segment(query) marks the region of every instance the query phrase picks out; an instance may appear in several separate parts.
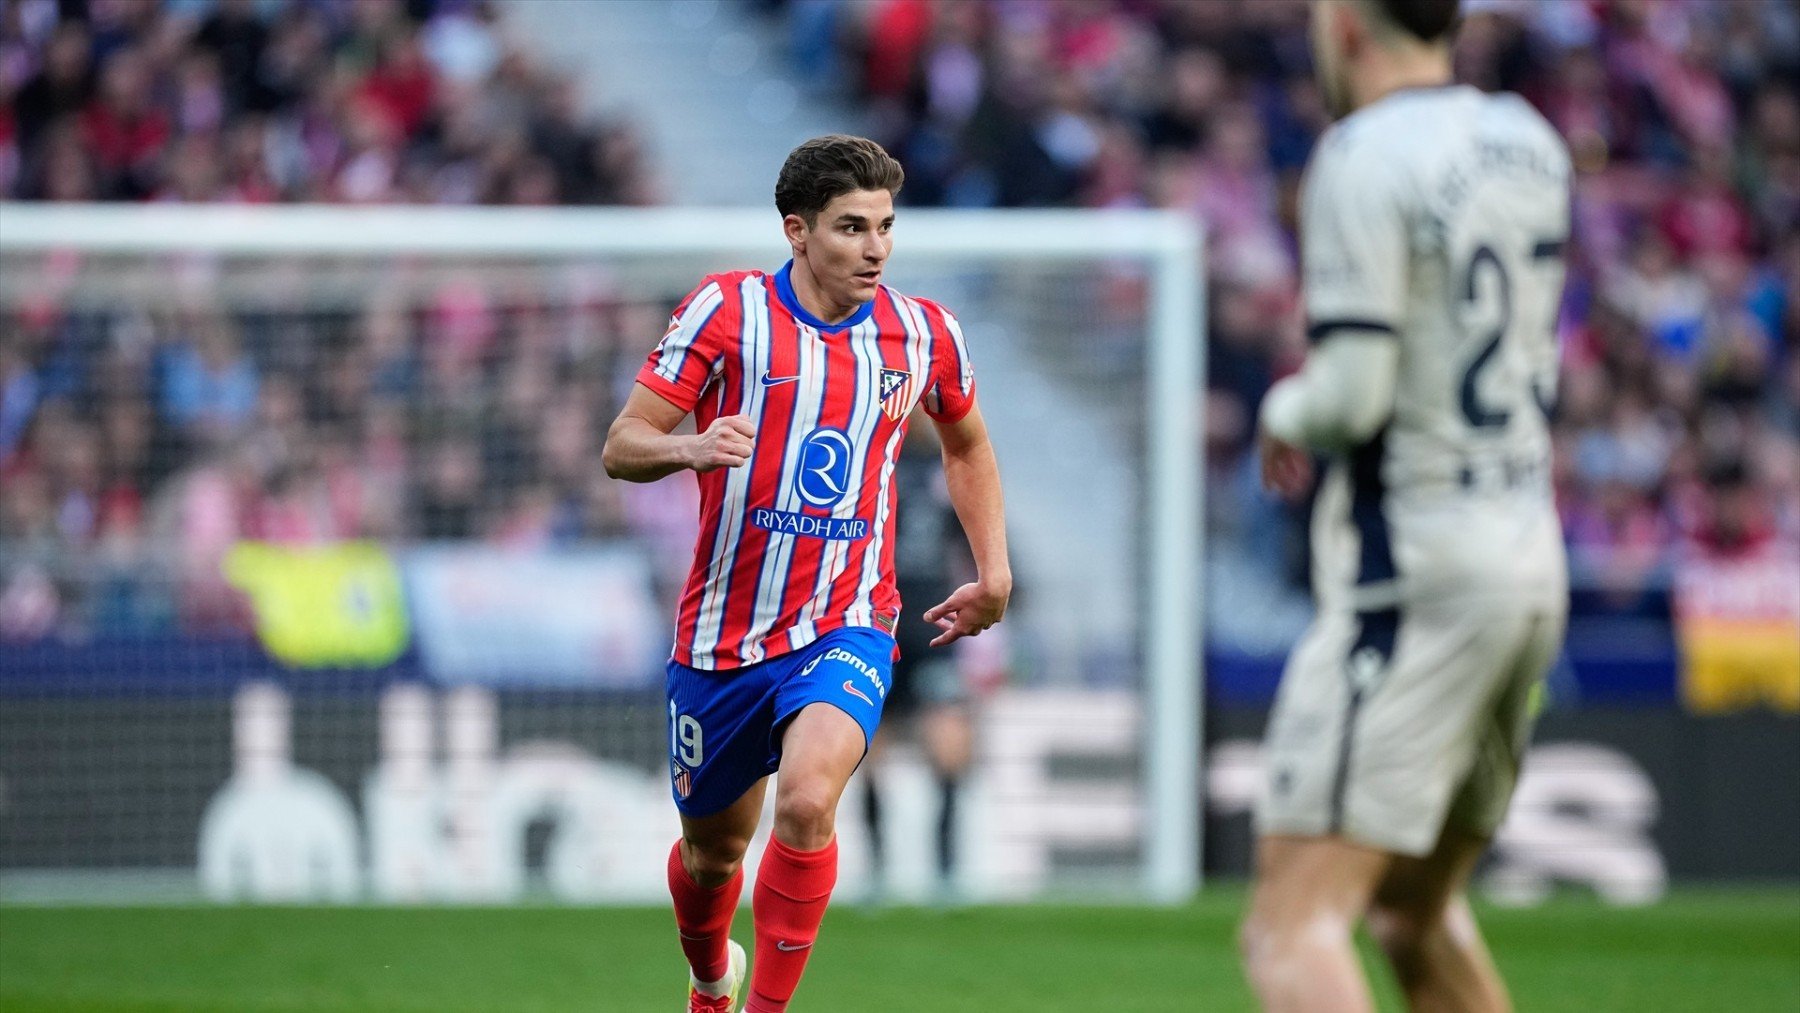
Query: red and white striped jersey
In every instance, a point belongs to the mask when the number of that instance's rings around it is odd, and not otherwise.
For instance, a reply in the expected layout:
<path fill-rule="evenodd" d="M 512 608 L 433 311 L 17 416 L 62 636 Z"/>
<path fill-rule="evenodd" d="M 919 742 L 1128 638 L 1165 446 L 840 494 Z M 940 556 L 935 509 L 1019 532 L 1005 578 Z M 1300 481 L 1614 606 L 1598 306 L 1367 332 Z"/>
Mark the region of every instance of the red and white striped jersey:
<path fill-rule="evenodd" d="M 901 607 L 894 581 L 895 461 L 915 404 L 943 423 L 961 420 L 974 404 L 974 377 L 960 325 L 943 306 L 881 286 L 877 296 L 839 324 L 825 324 L 802 308 L 789 281 L 791 262 L 777 273 L 735 272 L 709 276 L 676 310 L 666 333 L 638 375 L 638 382 L 694 416 L 701 431 L 722 415 L 746 414 L 756 425 L 752 456 L 746 464 L 700 475 L 701 521 L 694 562 L 679 605 L 673 658 L 696 669 L 726 670 L 760 662 L 803 647 L 832 629 L 853 625 L 893 631 Z"/>

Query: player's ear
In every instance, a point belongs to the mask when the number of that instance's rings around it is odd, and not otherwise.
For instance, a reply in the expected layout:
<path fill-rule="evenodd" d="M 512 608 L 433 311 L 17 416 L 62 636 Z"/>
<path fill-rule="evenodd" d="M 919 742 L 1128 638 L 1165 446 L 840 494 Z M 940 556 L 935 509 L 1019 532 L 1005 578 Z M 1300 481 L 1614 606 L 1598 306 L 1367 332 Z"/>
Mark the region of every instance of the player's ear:
<path fill-rule="evenodd" d="M 803 218 L 794 214 L 789 214 L 784 217 L 783 224 L 784 232 L 796 257 L 804 253 L 806 236 L 810 230 Z"/>

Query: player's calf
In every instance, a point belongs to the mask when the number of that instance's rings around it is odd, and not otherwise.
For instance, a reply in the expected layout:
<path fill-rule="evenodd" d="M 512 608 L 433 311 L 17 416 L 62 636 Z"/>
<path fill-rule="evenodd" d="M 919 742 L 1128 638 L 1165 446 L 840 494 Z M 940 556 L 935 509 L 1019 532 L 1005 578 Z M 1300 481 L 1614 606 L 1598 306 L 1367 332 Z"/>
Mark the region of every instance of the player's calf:
<path fill-rule="evenodd" d="M 753 901 L 756 934 L 754 967 L 746 1013 L 783 1013 L 798 986 L 814 944 L 837 877 L 838 855 L 835 838 L 817 850 L 800 851 L 772 836 L 759 868 Z"/>
<path fill-rule="evenodd" d="M 1371 935 L 1385 953 L 1411 1009 L 1420 1013 L 1463 1011 L 1470 1013 L 1500 1013 L 1512 1007 L 1464 896 L 1465 885 L 1488 844 L 1487 835 L 1452 828 L 1444 830 L 1431 854 L 1423 857 L 1396 857 L 1377 888 L 1365 920 Z"/>
<path fill-rule="evenodd" d="M 668 865 L 668 879 L 681 946 L 690 968 L 689 1009 L 729 1008 L 730 995 L 741 983 L 742 968 L 734 968 L 730 928 L 743 885 L 742 871 L 736 871 L 715 885 L 703 885 L 692 875 L 684 858 L 684 842 L 679 842 L 671 850 Z"/>
<path fill-rule="evenodd" d="M 1458 900 L 1434 917 L 1421 917 L 1416 913 L 1376 905 L 1371 908 L 1366 922 L 1371 934 L 1388 959 L 1409 1009 L 1417 1013 L 1510 1013 L 1512 1006 L 1465 901 Z"/>
<path fill-rule="evenodd" d="M 742 988 L 744 974 L 742 950 L 730 941 L 730 929 L 743 887 L 742 863 L 761 811 L 766 781 L 759 781 L 724 810 L 704 816 L 683 816 L 683 836 L 672 848 L 666 869 L 680 943 L 690 969 L 689 1010 L 731 1009 L 733 993 Z"/>

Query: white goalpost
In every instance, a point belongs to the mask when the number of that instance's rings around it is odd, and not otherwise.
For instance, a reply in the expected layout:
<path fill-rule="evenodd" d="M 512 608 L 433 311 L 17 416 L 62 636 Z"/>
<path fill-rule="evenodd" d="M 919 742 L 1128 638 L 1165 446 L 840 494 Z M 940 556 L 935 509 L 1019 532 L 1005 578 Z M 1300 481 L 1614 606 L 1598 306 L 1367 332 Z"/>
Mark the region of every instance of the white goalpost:
<path fill-rule="evenodd" d="M 1009 633 L 1047 692 L 1078 710 L 1095 685 L 1132 704 L 1130 770 L 1113 778 L 1135 785 L 1130 805 L 1111 805 L 1103 770 L 1091 780 L 1077 755 L 1071 799 L 1097 799 L 1097 806 L 1072 805 L 1042 826 L 1041 861 L 1057 868 L 1126 867 L 1135 881 L 1122 895 L 1161 905 L 1186 902 L 1200 888 L 1202 725 L 1202 499 L 1200 432 L 1205 353 L 1203 237 L 1192 217 L 1161 211 L 961 211 L 901 209 L 890 275 L 901 290 L 939 299 L 962 315 L 1007 484 L 1009 517 L 1019 528 L 1020 626 Z M 132 323 L 132 303 L 184 288 L 193 269 L 228 287 L 234 263 L 257 267 L 256 300 L 298 307 L 337 328 L 407 270 L 478 271 L 500 280 L 583 271 L 584 285 L 627 290 L 658 278 L 654 301 L 680 295 L 669 286 L 727 266 L 775 268 L 787 255 L 773 211 L 742 209 L 542 209 L 283 206 L 279 207 L 0 204 L 0 321 L 11 322 L 51 275 L 71 306 L 82 301 L 80 276 L 130 278 L 97 299 L 107 307 L 94 331 L 112 333 Z M 0 776 L 14 786 L 72 776 L 31 755 L 27 733 L 0 720 Z M 0 842 L 0 875 L 47 869 L 58 835 L 84 832 L 71 823 L 47 827 L 11 853 Z M 0 678 L 0 698 L 56 680 L 57 665 L 86 663 L 67 651 Z M 81 720 L 83 704 L 50 685 L 42 721 Z M 1061 846 L 1055 819 L 1080 824 L 1084 813 L 1137 826 L 1069 829 Z M 1025 761 L 1001 748 L 992 761 L 997 782 L 1024 776 L 1007 764 Z M 327 274 L 339 287 L 365 285 L 341 307 L 324 293 Z M 654 741 L 653 715 L 633 711 L 631 734 Z M 459 698 L 445 713 L 487 713 L 476 698 Z M 135 701 L 129 677 L 94 676 Z M 360 773 L 345 761 L 342 791 L 354 798 Z M 994 826 L 990 835 L 1004 864 L 1008 827 Z M 135 863 L 96 852 L 95 867 Z M 469 692 L 505 693 L 517 684 L 498 683 Z M 630 564 L 657 573 L 664 563 L 653 558 Z M 424 579 L 401 567 L 410 594 Z M 97 667 L 130 654 L 95 653 Z M 657 333 L 636 335 L 641 356 Z M 95 805 L 148 804 L 121 797 Z M 1067 735 L 1079 755 L 1082 728 Z M 1029 721 L 1027 699 L 1012 720 Z M 527 708 L 554 705 L 528 696 Z"/>

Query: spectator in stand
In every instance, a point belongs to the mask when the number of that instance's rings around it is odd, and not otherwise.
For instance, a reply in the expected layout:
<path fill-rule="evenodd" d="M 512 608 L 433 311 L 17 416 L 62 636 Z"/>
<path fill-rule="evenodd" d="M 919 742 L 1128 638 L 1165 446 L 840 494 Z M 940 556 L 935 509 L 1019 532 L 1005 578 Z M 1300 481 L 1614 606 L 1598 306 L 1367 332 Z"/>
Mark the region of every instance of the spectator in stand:
<path fill-rule="evenodd" d="M 269 38 L 268 28 L 257 15 L 255 0 L 221 0 L 211 13 L 201 22 L 194 34 L 195 47 L 213 56 L 216 75 L 223 85 L 223 93 L 234 97 L 236 106 L 228 111 L 235 114 L 267 108 L 266 98 L 259 89 L 259 77 Z"/>
<path fill-rule="evenodd" d="M 141 198 L 152 191 L 157 159 L 172 134 L 168 116 L 151 101 L 151 77 L 146 55 L 138 49 L 126 49 L 114 54 L 104 65 L 97 97 L 87 105 L 80 117 L 80 137 L 97 168 L 106 190 L 126 198 Z"/>
<path fill-rule="evenodd" d="M 21 151 L 31 149 L 54 123 L 81 114 L 88 106 L 94 80 L 89 37 L 85 28 L 76 22 L 59 23 L 41 54 L 41 59 L 34 59 L 29 44 L 14 50 L 7 69 L 11 74 L 33 63 L 39 65 L 14 94 L 11 111 Z M 9 4 L 7 11 L 14 19 L 21 16 L 18 6 Z M 23 31 L 16 23 L 6 26 L 11 31 Z"/>
<path fill-rule="evenodd" d="M 0 474 L 0 539 L 4 539 L 6 572 L 0 587 L 0 640 L 24 641 L 41 638 L 54 632 L 61 618 L 64 600 L 72 596 L 70 588 L 58 586 L 52 575 L 59 567 L 61 553 L 49 480 L 40 469 L 16 465 Z"/>
<path fill-rule="evenodd" d="M 471 538 L 476 534 L 483 481 L 480 455 L 472 440 L 447 436 L 426 450 L 421 486 L 416 495 L 418 506 L 416 529 L 422 538 L 430 540 Z"/>
<path fill-rule="evenodd" d="M 187 441 L 198 446 L 219 446 L 243 429 L 258 408 L 259 380 L 256 369 L 243 350 L 233 322 L 219 314 L 209 313 L 192 323 L 190 336 L 168 351 L 162 382 L 161 412 L 166 420 Z"/>

